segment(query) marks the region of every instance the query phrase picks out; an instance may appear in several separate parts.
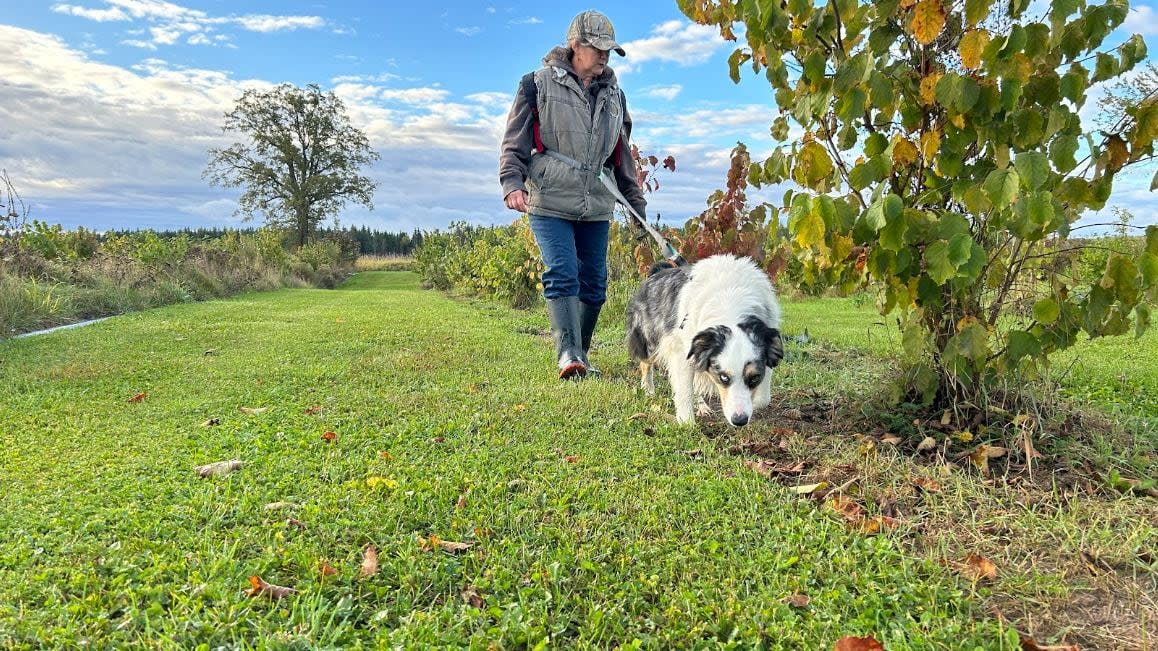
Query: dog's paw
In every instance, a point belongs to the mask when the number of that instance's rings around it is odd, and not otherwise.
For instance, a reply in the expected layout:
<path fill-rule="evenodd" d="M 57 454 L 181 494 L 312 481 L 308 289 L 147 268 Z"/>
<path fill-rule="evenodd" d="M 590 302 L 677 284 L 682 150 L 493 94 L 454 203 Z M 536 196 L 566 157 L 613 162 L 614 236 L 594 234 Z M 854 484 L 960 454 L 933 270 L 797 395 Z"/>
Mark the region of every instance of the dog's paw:
<path fill-rule="evenodd" d="M 698 417 L 705 418 L 711 416 L 713 413 L 713 409 L 706 401 L 701 401 L 697 404 L 695 412 Z"/>

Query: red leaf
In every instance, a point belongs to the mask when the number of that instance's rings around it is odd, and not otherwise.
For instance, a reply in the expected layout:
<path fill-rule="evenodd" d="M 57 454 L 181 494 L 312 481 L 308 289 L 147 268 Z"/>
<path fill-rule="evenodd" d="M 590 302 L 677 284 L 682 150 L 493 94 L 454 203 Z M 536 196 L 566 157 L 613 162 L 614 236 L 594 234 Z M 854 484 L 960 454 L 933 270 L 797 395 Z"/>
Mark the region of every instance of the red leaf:
<path fill-rule="evenodd" d="M 132 403 L 138 403 L 142 401 L 147 398 L 148 394 L 147 392 L 141 392 L 134 395 L 127 400 L 127 402 Z"/>
<path fill-rule="evenodd" d="M 328 443 L 333 442 L 337 438 L 337 434 L 332 431 L 325 431 L 322 435 L 323 440 Z"/>
<path fill-rule="evenodd" d="M 319 568 L 320 573 L 323 577 L 336 575 L 337 571 L 330 563 L 326 561 L 321 561 Z"/>
<path fill-rule="evenodd" d="M 676 162 L 673 156 L 669 155 L 664 159 L 663 163 L 663 167 L 670 170 L 672 172 L 676 171 Z"/>
<path fill-rule="evenodd" d="M 306 408 L 303 412 L 307 415 L 314 415 L 319 413 L 322 411 L 322 407 L 319 405 L 314 405 Z"/>
<path fill-rule="evenodd" d="M 834 647 L 834 651 L 884 651 L 884 647 L 881 643 L 871 636 L 860 637 L 846 636 L 837 641 Z"/>

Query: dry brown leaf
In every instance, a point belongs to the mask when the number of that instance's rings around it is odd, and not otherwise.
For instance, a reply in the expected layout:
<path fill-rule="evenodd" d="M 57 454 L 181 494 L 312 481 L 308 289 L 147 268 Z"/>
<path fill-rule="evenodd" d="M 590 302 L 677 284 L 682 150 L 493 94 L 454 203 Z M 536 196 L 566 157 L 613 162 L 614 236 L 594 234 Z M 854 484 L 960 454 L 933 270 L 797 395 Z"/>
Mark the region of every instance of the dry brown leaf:
<path fill-rule="evenodd" d="M 293 517 L 287 519 L 286 525 L 290 526 L 303 530 L 307 527 L 303 522 Z"/>
<path fill-rule="evenodd" d="M 456 509 L 462 509 L 466 507 L 467 503 L 467 494 L 463 492 L 458 498 L 456 502 Z"/>
<path fill-rule="evenodd" d="M 250 415 L 258 415 L 265 412 L 270 408 L 266 407 L 255 408 L 243 406 L 238 408 L 241 412 Z"/>
<path fill-rule="evenodd" d="M 327 443 L 331 443 L 337 438 L 337 434 L 332 431 L 325 431 L 322 435 L 322 439 Z"/>
<path fill-rule="evenodd" d="M 252 587 L 248 593 L 249 597 L 264 596 L 274 600 L 278 600 L 290 595 L 298 593 L 295 589 L 268 583 L 256 575 L 248 577 Z"/>
<path fill-rule="evenodd" d="M 307 415 L 316 415 L 322 411 L 322 407 L 319 405 L 314 405 L 306 408 L 303 412 Z"/>
<path fill-rule="evenodd" d="M 863 637 L 846 636 L 837 641 L 834 647 L 834 651 L 884 651 L 883 645 L 870 635 Z"/>
<path fill-rule="evenodd" d="M 826 501 L 826 506 L 840 514 L 848 521 L 852 523 L 858 523 L 862 521 L 864 517 L 864 512 L 862 508 L 855 500 L 843 495 L 839 495 Z"/>
<path fill-rule="evenodd" d="M 482 610 L 481 609 L 485 608 L 485 601 L 473 586 L 468 586 L 462 591 L 461 595 L 465 603 L 474 608 Z"/>
<path fill-rule="evenodd" d="M 332 576 L 338 573 L 336 569 L 327 561 L 321 561 L 319 567 L 319 571 L 322 577 Z"/>
<path fill-rule="evenodd" d="M 363 558 L 359 572 L 360 577 L 366 577 L 371 576 L 377 573 L 379 569 L 378 553 L 376 547 L 372 544 L 366 546 L 363 553 Z"/>
<path fill-rule="evenodd" d="M 926 436 L 917 447 L 916 449 L 918 453 L 922 453 L 936 448 L 937 444 L 936 440 L 930 436 Z"/>
<path fill-rule="evenodd" d="M 924 477 L 917 477 L 912 480 L 913 484 L 926 492 L 931 493 L 941 492 L 942 486 L 936 481 L 930 478 Z"/>
<path fill-rule="evenodd" d="M 270 511 L 284 509 L 288 509 L 297 508 L 297 505 L 295 503 L 284 501 L 279 501 L 266 504 L 264 507 L 265 510 Z"/>
<path fill-rule="evenodd" d="M 195 471 L 203 478 L 220 475 L 224 475 L 241 469 L 245 465 L 241 460 L 236 459 L 232 460 L 222 461 L 196 467 Z"/>
<path fill-rule="evenodd" d="M 958 567 L 959 573 L 968 578 L 975 581 L 983 579 L 995 579 L 997 576 L 997 568 L 995 564 L 988 559 L 978 555 L 970 553 L 959 563 Z"/>
<path fill-rule="evenodd" d="M 873 535 L 886 531 L 894 529 L 899 525 L 899 520 L 887 516 L 880 515 L 870 518 L 866 518 L 860 523 L 859 528 L 864 534 Z"/>
<path fill-rule="evenodd" d="M 220 424 L 219 418 L 211 418 L 202 423 L 202 427 L 211 427 L 216 426 Z"/>
<path fill-rule="evenodd" d="M 132 403 L 137 403 L 141 402 L 148 397 L 148 392 L 141 392 L 134 395 L 127 400 L 127 402 Z"/>
<path fill-rule="evenodd" d="M 891 433 L 887 433 L 881 438 L 881 442 L 886 444 L 895 446 L 903 442 L 903 438 Z"/>
<path fill-rule="evenodd" d="M 445 437 L 441 436 L 436 436 L 438 437 L 433 437 L 431 440 L 432 443 L 440 444 L 445 442 Z"/>
<path fill-rule="evenodd" d="M 1081 651 L 1079 646 L 1075 644 L 1049 645 L 1040 645 L 1031 637 L 1019 633 L 1021 651 Z"/>
<path fill-rule="evenodd" d="M 1003 456 L 1007 453 L 1007 449 L 999 446 L 990 446 L 983 443 L 968 455 L 973 464 L 984 474 L 988 474 L 989 470 L 988 463 L 990 459 L 999 458 Z"/>
<path fill-rule="evenodd" d="M 638 412 L 631 415 L 627 420 L 633 421 L 637 420 L 646 419 L 649 417 L 647 413 L 643 412 Z"/>
<path fill-rule="evenodd" d="M 790 606 L 798 608 L 804 608 L 812 601 L 808 595 L 798 594 L 794 594 L 781 599 L 782 602 Z"/>
<path fill-rule="evenodd" d="M 578 462 L 580 458 L 579 455 L 567 455 L 563 457 L 567 463 L 571 463 L 573 464 Z"/>
<path fill-rule="evenodd" d="M 785 411 L 784 414 L 786 417 L 795 420 L 803 420 L 803 415 L 802 411 L 798 408 L 792 408 Z"/>

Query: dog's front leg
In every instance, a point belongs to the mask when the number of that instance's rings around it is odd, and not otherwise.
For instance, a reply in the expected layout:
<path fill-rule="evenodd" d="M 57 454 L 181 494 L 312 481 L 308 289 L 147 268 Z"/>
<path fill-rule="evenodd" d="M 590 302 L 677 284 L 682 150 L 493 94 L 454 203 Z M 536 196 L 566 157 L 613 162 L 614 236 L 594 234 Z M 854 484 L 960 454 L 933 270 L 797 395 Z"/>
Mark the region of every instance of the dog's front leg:
<path fill-rule="evenodd" d="M 694 391 L 693 370 L 687 363 L 675 363 L 669 370 L 669 378 L 672 386 L 673 400 L 676 410 L 676 418 L 677 422 L 685 424 L 694 422 L 694 410 L 696 398 Z"/>
<path fill-rule="evenodd" d="M 653 371 L 654 364 L 647 361 L 640 361 L 639 365 L 641 374 L 641 386 L 647 396 L 650 397 L 654 396 L 655 390 Z"/>
<path fill-rule="evenodd" d="M 753 401 L 753 410 L 755 411 L 767 407 L 770 403 L 770 391 L 771 375 L 770 370 L 766 373 L 762 381 L 758 386 Z"/>

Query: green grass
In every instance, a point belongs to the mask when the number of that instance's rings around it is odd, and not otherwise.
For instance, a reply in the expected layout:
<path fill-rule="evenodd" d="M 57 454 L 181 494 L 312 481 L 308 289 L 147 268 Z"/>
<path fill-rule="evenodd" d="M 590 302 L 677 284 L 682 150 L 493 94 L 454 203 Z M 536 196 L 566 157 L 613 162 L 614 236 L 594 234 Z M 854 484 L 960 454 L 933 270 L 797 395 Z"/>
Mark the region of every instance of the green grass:
<path fill-rule="evenodd" d="M 0 343 L 0 432 L 0 648 L 430 647 L 434 645 L 515 648 L 577 646 L 829 648 L 840 636 L 872 634 L 890 649 L 1009 648 L 1000 624 L 986 613 L 971 589 L 930 558 L 915 557 L 898 536 L 866 536 L 745 468 L 693 428 L 674 425 L 665 399 L 650 403 L 635 390 L 618 330 L 606 327 L 596 334 L 597 358 L 606 378 L 564 385 L 553 378 L 543 316 L 418 290 L 416 277 L 405 272 L 356 275 L 341 291 L 286 290 L 131 314 L 79 329 Z M 301 592 L 277 603 L 245 595 L 250 574 Z M 825 370 L 804 364 L 783 374 L 785 391 L 804 391 Z M 199 479 L 193 467 L 234 457 L 247 465 L 228 477 Z M 417 536 L 476 543 L 460 555 L 422 551 Z M 379 548 L 381 570 L 367 579 L 357 575 L 365 545 Z M 466 605 L 460 594 L 470 585 L 486 600 L 482 610 Z M 789 607 L 781 599 L 797 593 L 812 597 L 805 608 Z M 319 564 L 329 562 L 338 575 L 321 578 Z M 292 502 L 287 512 L 265 509 L 272 502 Z M 266 413 L 247 415 L 239 407 L 267 407 Z M 391 479 L 371 489 L 368 477 Z"/>

